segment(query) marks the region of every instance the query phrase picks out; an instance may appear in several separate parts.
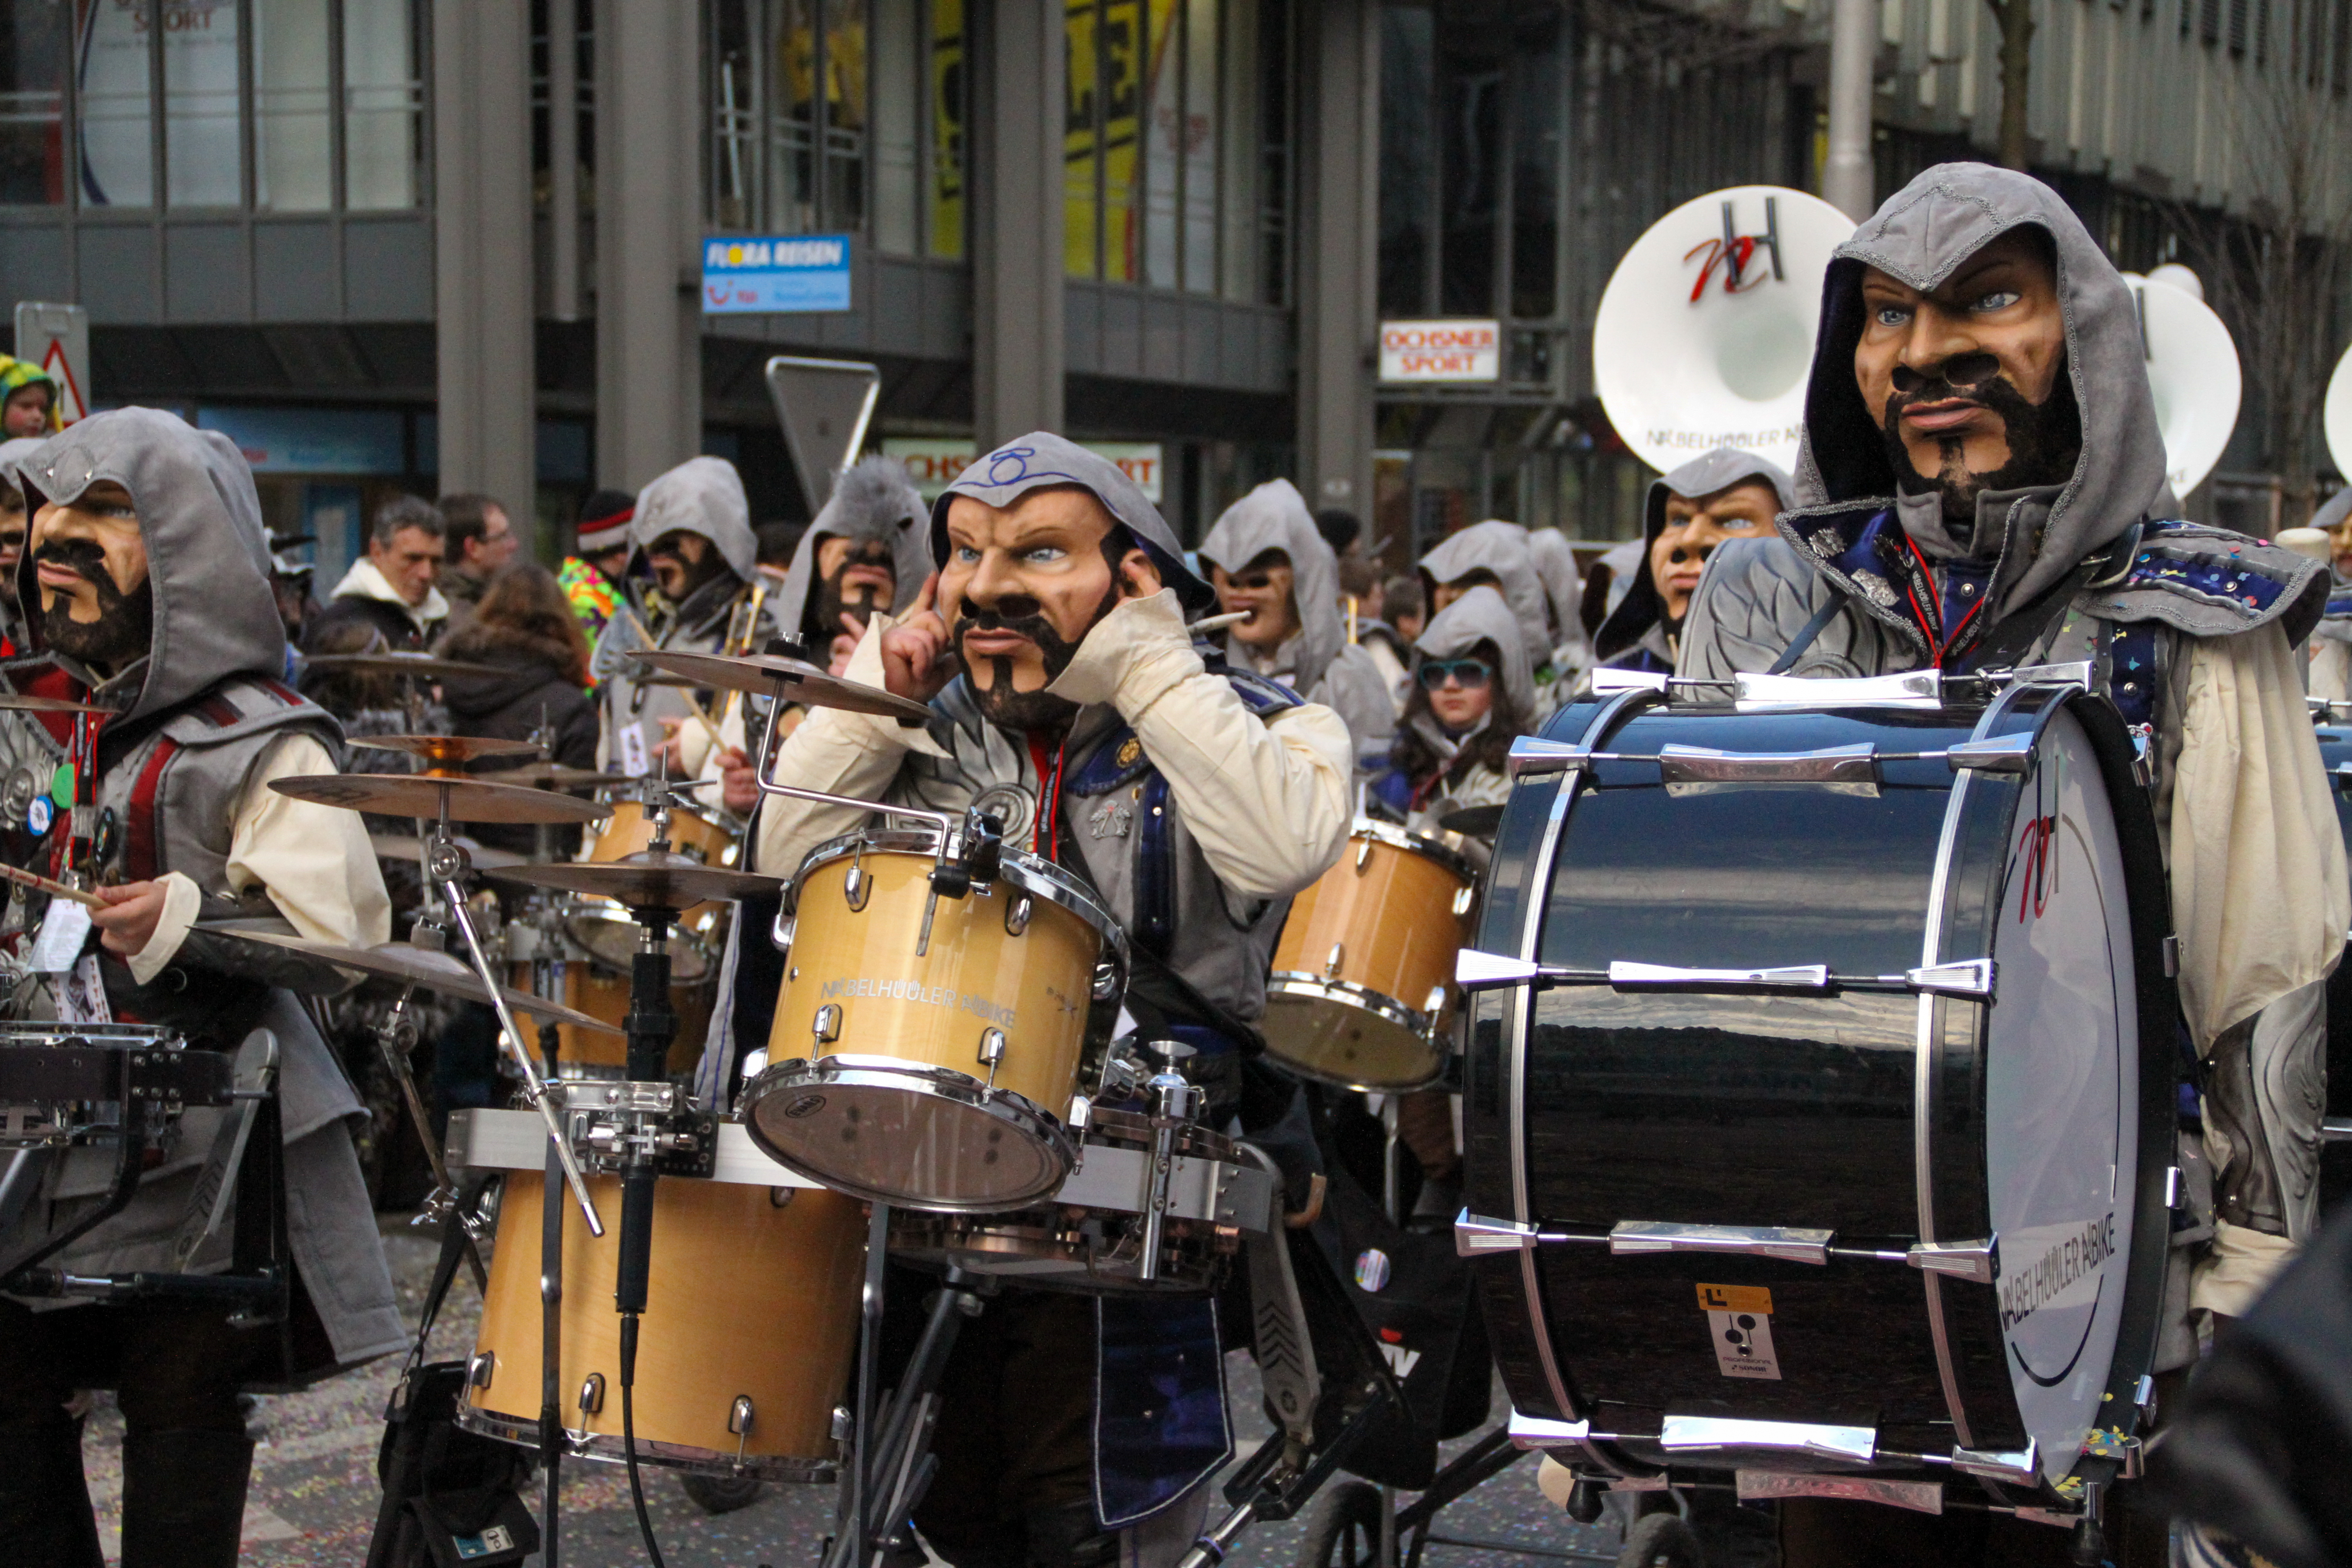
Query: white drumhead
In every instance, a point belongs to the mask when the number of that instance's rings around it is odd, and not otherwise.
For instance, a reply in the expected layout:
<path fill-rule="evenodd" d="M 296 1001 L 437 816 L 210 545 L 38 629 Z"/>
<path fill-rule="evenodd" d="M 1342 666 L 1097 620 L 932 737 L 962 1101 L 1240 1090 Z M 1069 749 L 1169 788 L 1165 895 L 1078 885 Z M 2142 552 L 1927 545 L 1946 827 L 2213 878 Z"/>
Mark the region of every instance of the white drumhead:
<path fill-rule="evenodd" d="M 1667 471 L 1719 446 L 1738 447 L 1794 470 L 1825 270 L 1834 247 L 1853 234 L 1854 224 L 1828 203 L 1803 192 L 1769 185 L 1743 185 L 1713 192 L 1676 207 L 1645 232 L 1619 262 L 1601 298 L 1593 324 L 1594 385 L 1613 426 L 1631 449 L 1654 468 Z M 1726 228 L 1747 258 L 1737 290 L 1727 289 Z M 1766 238 L 1778 240 L 1777 273 Z"/>
<path fill-rule="evenodd" d="M 2087 738 L 2069 713 L 2050 721 L 2009 850 L 1993 942 L 1998 1000 L 1991 1012 L 1987 1066 L 1987 1165 L 1998 1251 L 1997 1290 L 2011 1384 L 2027 1431 L 2038 1443 L 2043 1473 L 2054 1481 L 2073 1468 L 2084 1433 L 2102 1421 L 2102 1400 L 2114 1356 L 2128 1269 L 2137 1160 L 2137 1022 L 2126 889 L 2112 812 Z"/>
<path fill-rule="evenodd" d="M 2177 497 L 2186 497 L 2217 465 L 2234 429 L 2242 397 L 2242 371 L 2231 334 L 2220 317 L 2199 297 L 2165 274 L 2187 270 L 2169 266 L 2147 278 L 2126 272 L 2140 313 L 2147 354 L 2146 363 L 2166 451 L 2168 480 Z"/>

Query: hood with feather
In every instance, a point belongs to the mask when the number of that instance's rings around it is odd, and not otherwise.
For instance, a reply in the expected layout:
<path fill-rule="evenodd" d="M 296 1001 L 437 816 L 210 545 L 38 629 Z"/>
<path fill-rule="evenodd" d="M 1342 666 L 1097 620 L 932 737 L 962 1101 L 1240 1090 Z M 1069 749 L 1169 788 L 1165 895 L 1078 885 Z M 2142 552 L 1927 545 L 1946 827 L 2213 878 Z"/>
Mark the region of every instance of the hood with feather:
<path fill-rule="evenodd" d="M 95 414 L 9 460 L 6 470 L 35 511 L 43 504 L 72 502 L 100 480 L 119 483 L 132 498 L 147 552 L 154 609 L 149 655 L 97 687 L 95 700 L 122 708 L 126 720 L 163 713 L 235 675 L 275 679 L 285 673 L 286 640 L 268 577 L 268 543 L 251 470 L 236 445 L 219 432 L 199 431 L 173 414 L 138 406 Z M 40 604 L 34 563 L 28 549 L 17 567 L 18 598 L 28 607 Z M 34 652 L 41 649 L 37 616 L 28 613 L 26 633 Z"/>
<path fill-rule="evenodd" d="M 870 454 L 841 473 L 831 496 L 799 541 L 774 603 L 775 623 L 789 637 L 799 637 L 810 601 L 820 585 L 816 559 L 817 546 L 826 538 L 845 538 L 856 543 L 879 539 L 890 547 L 894 578 L 893 600 L 886 608 L 896 614 L 916 599 L 930 569 L 924 503 L 898 458 Z"/>
<path fill-rule="evenodd" d="M 1345 642 L 1345 628 L 1337 601 L 1337 557 L 1318 529 L 1302 496 L 1287 479 L 1276 479 L 1256 486 L 1224 511 L 1197 551 L 1200 557 L 1234 575 L 1266 551 L 1279 550 L 1287 556 L 1293 574 L 1292 595 L 1300 627 L 1292 654 L 1292 685 L 1302 693 L 1312 689 Z M 1222 634 L 1231 647 L 1234 627 Z"/>

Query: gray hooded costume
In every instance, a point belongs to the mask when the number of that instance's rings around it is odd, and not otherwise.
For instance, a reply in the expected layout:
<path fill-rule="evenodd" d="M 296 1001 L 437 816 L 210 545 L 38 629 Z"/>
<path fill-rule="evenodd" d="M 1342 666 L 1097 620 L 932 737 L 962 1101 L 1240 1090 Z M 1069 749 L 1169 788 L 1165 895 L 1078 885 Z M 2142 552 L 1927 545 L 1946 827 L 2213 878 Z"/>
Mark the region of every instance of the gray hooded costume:
<path fill-rule="evenodd" d="M 72 501 L 99 479 L 119 482 L 131 494 L 144 531 L 153 596 L 151 654 L 102 682 L 73 660 L 37 649 L 0 670 L 14 689 L 66 692 L 88 684 L 96 702 L 121 707 L 100 730 L 93 802 L 122 825 L 103 870 L 131 881 L 184 873 L 202 895 L 199 919 L 277 916 L 263 889 L 235 895 L 227 879 L 233 812 L 254 766 L 283 737 L 306 733 L 340 754 L 336 722 L 280 682 L 286 644 L 269 585 L 267 544 L 249 468 L 228 439 L 154 410 L 130 408 L 93 416 L 15 460 L 9 475 L 40 503 Z M 335 1361 L 345 1365 L 397 1349 L 405 1338 L 349 1129 L 365 1112 L 308 1016 L 281 984 L 302 970 L 200 929 L 189 931 L 164 970 L 143 986 L 114 955 L 100 953 L 100 972 L 114 1017 L 174 1027 L 210 1047 L 236 1051 L 267 1031 L 278 1046 L 290 1246 L 302 1284 L 326 1329 Z M 215 1272 L 228 1266 L 226 1226 L 183 1263 L 173 1249 L 225 1111 L 189 1110 L 163 1163 L 149 1169 L 131 1206 L 50 1261 L 81 1274 L 144 1269 Z M 54 1159 L 11 1244 L 62 1228 L 99 1205 L 113 1155 L 91 1148 Z M 0 769 L 28 767 L 45 778 L 66 756 L 48 727 L 21 717 L 0 726 Z M 13 826 L 0 837 L 0 855 L 47 870 L 72 815 L 60 810 L 48 836 L 37 839 Z M 16 893 L 0 925 L 24 941 L 42 921 L 47 900 Z M 38 602 L 30 553 L 18 573 L 19 593 Z"/>
<path fill-rule="evenodd" d="M 1497 673 L 1504 697 L 1527 728 L 1536 697 L 1532 671 L 1517 632 L 1517 620 L 1497 591 L 1483 584 L 1474 587 L 1434 616 L 1414 645 L 1417 660 L 1469 658 L 1481 643 L 1492 644 L 1501 667 Z M 1445 809 L 1499 804 L 1508 799 L 1512 783 L 1506 773 L 1481 762 L 1464 763 L 1458 760 L 1465 746 L 1495 721 L 1493 712 L 1472 731 L 1450 736 L 1423 706 L 1405 721 L 1414 734 L 1444 763 L 1435 780 L 1414 780 L 1391 775 L 1380 787 L 1381 797 L 1406 815 L 1408 826 L 1423 830 L 1435 829 L 1442 802 Z"/>
<path fill-rule="evenodd" d="M 2215 1263 L 2235 1244 L 2249 1281 L 2276 1255 L 2248 1244 L 2305 1235 L 2315 1221 L 2321 992 L 2340 945 L 2326 940 L 2345 896 L 2321 870 L 2341 853 L 2309 725 L 2270 713 L 2270 688 L 2294 682 L 2288 648 L 2306 637 L 2324 607 L 2328 576 L 2321 563 L 2237 534 L 2150 515 L 2164 491 L 2165 460 L 2128 288 L 2057 194 L 2024 174 L 1964 163 L 1923 173 L 1839 248 L 1828 269 L 1797 482 L 1799 505 L 1778 520 L 1779 539 L 1730 541 L 1715 554 L 1688 616 L 1680 673 L 1707 679 L 1778 667 L 1800 675 L 1869 675 L 1919 668 L 1986 668 L 2085 660 L 2127 721 L 2152 731 L 2157 817 L 2168 835 L 2185 1009 L 2208 1064 L 2205 1117 L 2216 1170 Z M 1947 530 L 1938 494 L 1902 495 L 1853 374 L 1866 267 L 1926 292 L 1995 237 L 2025 226 L 2049 237 L 2066 335 L 2065 384 L 2080 413 L 2082 454 L 2064 483 L 1982 494 L 1969 538 Z M 2212 799 L 2190 840 L 2176 831 L 2175 790 L 2185 813 Z M 1941 611 L 1943 647 L 1932 648 L 1915 605 Z M 2265 931 L 2263 953 L 2232 947 L 2231 929 Z M 2194 721 L 2217 738 L 2192 755 L 2183 750 Z M 2162 1357 L 2175 1365 L 2195 1352 L 2176 1331 Z M 2192 683 L 2191 660 L 2211 673 Z"/>
<path fill-rule="evenodd" d="M 1337 596 L 1337 559 L 1294 486 L 1278 478 L 1257 486 L 1225 510 L 1199 548 L 1199 557 L 1234 575 L 1268 551 L 1284 552 L 1294 573 L 1292 596 L 1301 629 L 1265 661 L 1234 637 L 1234 627 L 1221 635 L 1227 659 L 1292 689 L 1307 701 L 1332 708 L 1348 724 L 1359 759 L 1384 756 L 1394 727 L 1393 706 L 1379 667 L 1368 651 L 1348 642 Z"/>
<path fill-rule="evenodd" d="M 838 627 L 808 627 L 803 624 L 812 600 L 820 585 L 815 557 L 818 545 L 827 538 L 845 538 L 856 542 L 880 539 L 890 546 L 894 573 L 893 614 L 916 599 L 931 567 L 928 544 L 927 508 L 898 459 L 874 454 L 863 458 L 842 473 L 833 493 L 799 541 L 773 605 L 772 623 L 818 654 L 828 646 Z"/>
<path fill-rule="evenodd" d="M 1481 571 L 1490 574 L 1519 624 L 1530 667 L 1541 670 L 1549 665 L 1552 646 L 1547 620 L 1545 589 L 1529 550 L 1528 530 L 1515 523 L 1492 519 L 1466 527 L 1443 541 L 1423 556 L 1419 567 L 1434 606 L 1433 589 Z"/>
<path fill-rule="evenodd" d="M 1739 448 L 1717 447 L 1652 482 L 1646 494 L 1642 550 L 1623 598 L 1617 603 L 1595 637 L 1595 660 L 1603 667 L 1671 672 L 1675 659 L 1668 629 L 1651 566 L 1650 552 L 1664 530 L 1669 498 L 1696 500 L 1748 480 L 1760 480 L 1771 486 L 1780 510 L 1795 505 L 1794 487 L 1788 473 L 1768 460 Z"/>
<path fill-rule="evenodd" d="M 1556 527 L 1532 529 L 1528 535 L 1528 551 L 1543 590 L 1550 620 L 1553 662 L 1582 664 L 1586 640 L 1579 616 L 1582 585 L 1573 550 L 1566 536 Z"/>
<path fill-rule="evenodd" d="M 619 733 L 624 724 L 637 723 L 649 752 L 662 741 L 661 719 L 684 719 L 695 711 L 694 697 L 684 688 L 638 684 L 645 668 L 627 654 L 647 647 L 705 653 L 722 652 L 735 612 L 757 580 L 757 550 L 746 492 L 734 465 L 712 457 L 697 457 L 655 478 L 639 494 L 629 533 L 633 555 L 623 583 L 626 613 L 615 615 L 597 639 L 593 662 L 604 701 L 604 766 L 618 769 L 624 757 Z M 643 561 L 651 543 L 674 531 L 694 534 L 711 542 L 726 567 L 691 593 L 684 603 L 656 614 L 647 597 L 651 579 L 643 574 Z M 760 626 L 748 644 L 756 652 L 781 625 L 763 604 Z"/>
<path fill-rule="evenodd" d="M 0 441 L 0 475 L 9 474 L 13 465 L 44 444 L 47 437 L 16 437 Z M 7 585 L 10 597 L 0 598 L 0 633 L 21 647 L 23 639 L 21 628 L 23 617 L 13 597 L 15 589 L 13 582 Z M 5 481 L 13 486 L 15 480 L 11 478 Z M 29 509 L 26 522 L 29 526 Z"/>

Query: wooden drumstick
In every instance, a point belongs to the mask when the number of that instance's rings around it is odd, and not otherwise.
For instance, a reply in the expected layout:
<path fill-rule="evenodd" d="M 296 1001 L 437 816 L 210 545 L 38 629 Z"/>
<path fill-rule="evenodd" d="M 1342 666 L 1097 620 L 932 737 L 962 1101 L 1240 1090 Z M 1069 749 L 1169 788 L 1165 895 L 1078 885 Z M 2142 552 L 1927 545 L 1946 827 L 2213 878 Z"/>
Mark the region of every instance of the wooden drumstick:
<path fill-rule="evenodd" d="M 110 907 L 104 900 L 73 887 L 0 862 L 0 880 L 16 883 L 55 898 L 62 898 L 95 910 L 102 910 Z"/>

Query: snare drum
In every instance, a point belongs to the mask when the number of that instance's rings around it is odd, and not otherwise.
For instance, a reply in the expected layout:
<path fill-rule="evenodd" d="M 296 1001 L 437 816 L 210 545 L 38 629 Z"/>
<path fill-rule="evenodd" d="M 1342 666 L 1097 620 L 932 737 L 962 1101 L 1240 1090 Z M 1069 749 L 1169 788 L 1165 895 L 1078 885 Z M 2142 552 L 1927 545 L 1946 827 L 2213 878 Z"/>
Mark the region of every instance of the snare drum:
<path fill-rule="evenodd" d="M 656 1184 L 651 1273 L 634 1391 L 635 1445 L 640 1462 L 713 1475 L 744 1475 L 782 1481 L 831 1481 L 836 1458 L 833 1419 L 854 1367 L 866 1226 L 855 1201 L 822 1189 L 669 1177 Z M 507 1176 L 477 1343 L 457 1422 L 467 1431 L 536 1448 L 541 1389 L 541 1245 L 543 1175 L 516 1169 Z M 618 1177 L 592 1176 L 589 1183 L 608 1232 L 592 1239 L 577 1205 L 565 1197 L 560 1360 L 568 1451 L 608 1463 L 623 1460 L 618 1315 L 614 1310 L 621 1198 Z"/>
<path fill-rule="evenodd" d="M 1963 706 L 1924 671 L 1916 698 L 1803 710 L 1685 704 L 1645 690 L 1571 705 L 1513 753 L 1517 783 L 1502 825 L 1477 944 L 1459 971 L 1471 986 L 1460 1250 L 1471 1256 L 1520 1435 L 1591 1472 L 1646 1476 L 1690 1465 L 1762 1476 L 1784 1497 L 1818 1487 L 1936 1510 L 1944 1487 L 2002 1482 L 2009 1502 L 2065 1510 L 2114 1465 L 2083 1458 L 2086 1439 L 2117 1453 L 2141 1418 L 2137 1389 L 2153 1359 L 2170 1226 L 2177 1005 L 2164 955 L 2169 916 L 2155 822 L 2126 728 L 2111 706 L 2074 685 L 2018 684 Z"/>
<path fill-rule="evenodd" d="M 1270 1055 L 1301 1074 L 1346 1087 L 1394 1090 L 1421 1087 L 1439 1075 L 1446 1049 L 1441 1031 L 1447 1016 L 1454 954 L 1468 935 L 1476 874 L 1466 860 L 1436 840 L 1383 824 L 1359 820 L 1340 860 L 1295 900 L 1273 959 L 1263 1029 Z"/>
<path fill-rule="evenodd" d="M 792 931 L 765 1070 L 747 1087 L 740 1105 L 748 1131 L 778 1162 L 841 1191 L 897 1205 L 952 1212 L 1015 1209 L 1055 1190 L 1071 1166 L 1075 1148 L 1062 1120 L 1075 1092 L 1090 1005 L 1115 994 L 1124 964 L 1124 942 L 1112 917 L 1084 886 L 1051 861 L 1005 847 L 1000 878 L 959 898 L 938 893 L 929 880 L 941 849 L 936 832 L 866 831 L 832 841 L 811 853 L 784 895 Z"/>
<path fill-rule="evenodd" d="M 562 923 L 568 935 L 602 965 L 625 975 L 630 969 L 641 929 L 625 908 L 610 899 L 576 894 L 568 900 Z M 670 944 L 673 979 L 680 984 L 695 984 L 715 975 L 724 949 L 726 904 L 708 901 L 679 912 Z M 733 866 L 738 856 L 737 840 L 727 830 L 690 809 L 673 807 L 667 826 L 674 853 L 713 866 Z M 588 863 L 607 864 L 648 848 L 653 839 L 652 819 L 640 802 L 617 802 L 586 858 Z"/>

